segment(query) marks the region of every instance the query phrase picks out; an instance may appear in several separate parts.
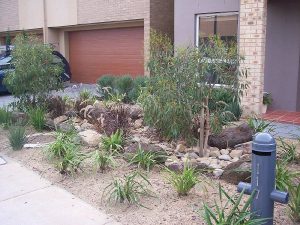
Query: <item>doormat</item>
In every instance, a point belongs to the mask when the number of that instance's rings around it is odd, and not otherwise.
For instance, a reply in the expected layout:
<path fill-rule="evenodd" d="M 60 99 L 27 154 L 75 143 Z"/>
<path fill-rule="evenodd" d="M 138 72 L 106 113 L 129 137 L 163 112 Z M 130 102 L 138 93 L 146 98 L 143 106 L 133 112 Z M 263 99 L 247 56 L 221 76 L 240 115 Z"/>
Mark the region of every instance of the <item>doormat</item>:
<path fill-rule="evenodd" d="M 0 155 L 0 166 L 3 165 L 5 165 L 7 163 Z"/>

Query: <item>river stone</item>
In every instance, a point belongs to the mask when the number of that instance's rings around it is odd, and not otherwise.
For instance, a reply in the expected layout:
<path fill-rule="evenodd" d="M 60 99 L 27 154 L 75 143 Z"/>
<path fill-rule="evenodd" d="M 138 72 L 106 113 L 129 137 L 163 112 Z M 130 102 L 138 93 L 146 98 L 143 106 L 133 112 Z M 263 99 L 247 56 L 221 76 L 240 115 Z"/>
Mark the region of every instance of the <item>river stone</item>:
<path fill-rule="evenodd" d="M 229 155 L 229 150 L 225 149 L 221 149 L 220 152 L 222 155 Z"/>
<path fill-rule="evenodd" d="M 243 152 L 244 151 L 238 150 L 232 150 L 230 154 L 231 157 L 234 158 L 240 158 L 242 156 Z"/>
<path fill-rule="evenodd" d="M 228 182 L 236 185 L 240 182 L 251 182 L 251 162 L 243 160 L 239 160 L 239 161 L 229 164 L 224 170 L 224 172 L 222 176 L 220 177 L 224 180 Z"/>
<path fill-rule="evenodd" d="M 222 155 L 218 157 L 220 160 L 230 161 L 231 159 L 232 158 L 228 155 Z"/>
<path fill-rule="evenodd" d="M 89 146 L 90 147 L 97 147 L 99 145 L 102 135 L 93 130 L 84 130 L 86 131 L 79 132 L 78 135 L 80 138 L 82 143 Z"/>

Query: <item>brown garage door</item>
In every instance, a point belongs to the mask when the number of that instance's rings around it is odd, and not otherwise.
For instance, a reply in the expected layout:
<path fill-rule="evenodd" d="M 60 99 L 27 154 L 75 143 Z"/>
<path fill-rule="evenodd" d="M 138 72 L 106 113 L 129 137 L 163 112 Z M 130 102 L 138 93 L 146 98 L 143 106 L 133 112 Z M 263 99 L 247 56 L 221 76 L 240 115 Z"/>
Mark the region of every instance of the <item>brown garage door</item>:
<path fill-rule="evenodd" d="M 69 40 L 70 62 L 72 74 L 72 81 L 86 83 L 95 83 L 96 81 L 101 75 L 108 74 L 116 75 L 129 74 L 133 76 L 144 74 L 144 36 L 143 27 L 134 27 L 130 28 L 107 29 L 99 30 L 79 31 L 69 32 Z"/>

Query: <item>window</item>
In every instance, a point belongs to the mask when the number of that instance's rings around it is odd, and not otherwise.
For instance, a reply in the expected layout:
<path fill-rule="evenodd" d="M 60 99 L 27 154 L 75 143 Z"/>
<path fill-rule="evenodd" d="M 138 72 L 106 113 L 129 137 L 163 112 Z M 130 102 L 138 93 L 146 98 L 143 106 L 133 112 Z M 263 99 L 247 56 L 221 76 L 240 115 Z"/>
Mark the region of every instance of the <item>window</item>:
<path fill-rule="evenodd" d="M 196 45 L 198 46 L 203 42 L 207 41 L 210 36 L 218 35 L 222 38 L 221 39 L 227 42 L 237 42 L 238 22 L 238 14 L 236 13 L 229 13 L 223 14 L 219 13 L 221 14 L 209 14 L 211 15 L 205 14 L 199 15 L 197 16 Z"/>

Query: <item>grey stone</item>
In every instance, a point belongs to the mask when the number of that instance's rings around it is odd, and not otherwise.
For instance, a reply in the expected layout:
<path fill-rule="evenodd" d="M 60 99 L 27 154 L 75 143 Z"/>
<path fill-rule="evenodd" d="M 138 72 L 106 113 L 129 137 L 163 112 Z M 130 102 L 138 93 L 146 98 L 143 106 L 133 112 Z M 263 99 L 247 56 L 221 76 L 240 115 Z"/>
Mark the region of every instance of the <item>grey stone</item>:
<path fill-rule="evenodd" d="M 186 153 L 186 147 L 182 144 L 178 144 L 176 148 L 176 151 L 182 153 Z"/>
<path fill-rule="evenodd" d="M 244 151 L 238 150 L 232 150 L 230 154 L 231 157 L 234 158 L 240 158 L 242 156 L 243 152 Z"/>
<path fill-rule="evenodd" d="M 218 178 L 223 174 L 224 170 L 220 169 L 216 169 L 213 171 L 213 175 L 217 178 Z"/>
<path fill-rule="evenodd" d="M 134 126 L 137 130 L 137 128 L 141 128 L 143 125 L 143 120 L 141 119 L 139 119 L 134 122 Z"/>
<path fill-rule="evenodd" d="M 226 181 L 233 184 L 237 185 L 240 182 L 250 182 L 251 180 L 251 162 L 243 160 L 239 160 L 239 161 L 229 164 L 224 170 L 224 172 L 221 178 Z"/>
<path fill-rule="evenodd" d="M 56 127 L 60 126 L 58 125 L 68 120 L 68 117 L 64 115 L 62 116 L 60 116 L 56 118 L 53 120 L 55 127 Z"/>
<path fill-rule="evenodd" d="M 93 130 L 84 130 L 86 131 L 79 132 L 78 135 L 81 139 L 82 143 L 89 146 L 90 147 L 97 147 L 99 145 L 102 135 Z"/>
<path fill-rule="evenodd" d="M 225 149 L 221 149 L 220 152 L 222 155 L 229 155 L 229 150 Z"/>
<path fill-rule="evenodd" d="M 228 155 L 222 155 L 218 157 L 220 160 L 230 161 L 231 159 L 232 158 Z"/>
<path fill-rule="evenodd" d="M 0 165 L 5 165 L 7 163 L 0 155 Z"/>
<path fill-rule="evenodd" d="M 216 157 L 220 156 L 220 152 L 218 148 L 210 148 L 209 152 L 209 156 L 212 157 Z"/>

